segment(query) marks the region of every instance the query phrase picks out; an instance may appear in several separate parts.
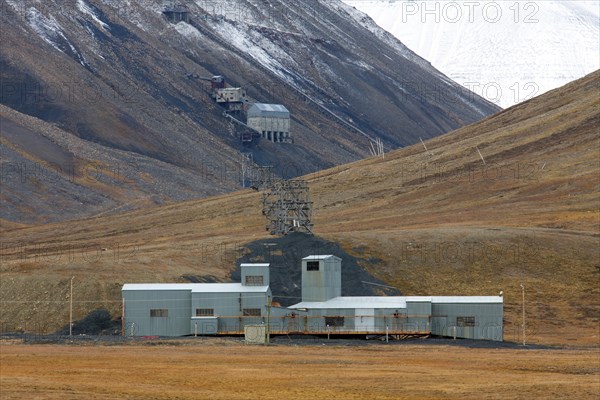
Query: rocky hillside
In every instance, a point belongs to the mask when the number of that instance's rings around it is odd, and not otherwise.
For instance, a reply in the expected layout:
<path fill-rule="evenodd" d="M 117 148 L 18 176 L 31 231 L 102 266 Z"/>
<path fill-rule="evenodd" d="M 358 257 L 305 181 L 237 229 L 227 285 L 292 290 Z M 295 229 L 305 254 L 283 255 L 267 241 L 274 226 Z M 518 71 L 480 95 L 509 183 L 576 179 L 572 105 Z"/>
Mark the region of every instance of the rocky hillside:
<path fill-rule="evenodd" d="M 367 16 L 338 1 L 301 0 L 296 2 L 247 0 L 220 2 L 186 1 L 190 22 L 173 23 L 164 18 L 162 1 L 69 0 L 29 1 L 1 0 L 2 45 L 0 49 L 2 164 L 2 218 L 21 223 L 63 220 L 224 193 L 240 186 L 240 153 L 250 153 L 259 165 L 274 165 L 279 176 L 296 176 L 365 157 L 372 138 L 381 138 L 388 150 L 430 138 L 477 120 L 499 110 L 496 106 L 465 91 L 372 22 Z M 275 144 L 262 140 L 245 147 L 239 139 L 240 128 L 223 117 L 223 109 L 212 101 L 207 83 L 199 78 L 221 73 L 232 86 L 243 86 L 254 101 L 282 103 L 291 110 L 294 144 Z"/>

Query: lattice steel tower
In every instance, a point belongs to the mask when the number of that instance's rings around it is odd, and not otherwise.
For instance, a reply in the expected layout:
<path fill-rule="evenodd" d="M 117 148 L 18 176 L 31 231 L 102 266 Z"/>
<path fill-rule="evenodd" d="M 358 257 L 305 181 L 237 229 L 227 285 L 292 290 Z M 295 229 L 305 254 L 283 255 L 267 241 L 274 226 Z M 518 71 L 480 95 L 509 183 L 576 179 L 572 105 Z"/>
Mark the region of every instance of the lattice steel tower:
<path fill-rule="evenodd" d="M 272 235 L 285 235 L 291 232 L 301 232 L 312 233 L 312 203 L 309 196 L 309 188 L 307 182 L 303 180 L 278 180 L 272 182 L 271 186 L 263 193 L 263 215 L 265 215 L 268 221 L 266 228 Z"/>

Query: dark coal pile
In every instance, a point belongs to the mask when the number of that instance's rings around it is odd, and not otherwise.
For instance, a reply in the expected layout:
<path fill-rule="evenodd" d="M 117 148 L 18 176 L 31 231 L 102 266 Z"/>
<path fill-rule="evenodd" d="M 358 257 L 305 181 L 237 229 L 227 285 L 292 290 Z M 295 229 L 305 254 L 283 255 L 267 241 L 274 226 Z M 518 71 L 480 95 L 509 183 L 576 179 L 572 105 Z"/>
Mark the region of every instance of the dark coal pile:
<path fill-rule="evenodd" d="M 82 319 L 77 321 L 74 321 L 72 329 L 73 335 L 113 335 L 121 333 L 121 322 L 112 318 L 108 310 L 101 308 L 92 311 Z M 69 332 L 69 328 L 67 324 L 62 330 L 57 333 L 60 335 L 67 335 Z"/>
<path fill-rule="evenodd" d="M 283 237 L 276 237 L 255 241 L 243 246 L 249 251 L 236 262 L 237 268 L 232 274 L 231 278 L 233 282 L 239 282 L 241 277 L 240 263 L 248 263 L 267 262 L 271 264 L 270 269 L 270 284 L 274 300 L 284 306 L 295 304 L 301 301 L 301 258 L 311 255 L 334 255 L 342 259 L 342 296 L 401 295 L 400 291 L 363 283 L 366 282 L 385 285 L 385 283 L 375 278 L 364 270 L 359 264 L 365 265 L 376 264 L 377 260 L 356 258 L 346 253 L 337 243 L 328 241 L 315 236 L 298 233 L 294 233 Z"/>

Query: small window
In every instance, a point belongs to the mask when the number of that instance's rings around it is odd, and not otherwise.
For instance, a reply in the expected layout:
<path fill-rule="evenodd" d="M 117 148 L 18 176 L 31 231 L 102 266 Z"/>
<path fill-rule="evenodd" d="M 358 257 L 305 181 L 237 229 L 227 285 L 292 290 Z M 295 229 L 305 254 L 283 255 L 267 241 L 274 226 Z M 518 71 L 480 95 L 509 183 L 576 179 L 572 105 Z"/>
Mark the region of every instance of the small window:
<path fill-rule="evenodd" d="M 344 326 L 344 317 L 338 316 L 334 317 L 325 317 L 325 324 L 330 327 L 339 327 Z"/>
<path fill-rule="evenodd" d="M 247 309 L 243 309 L 243 316 L 256 316 L 260 317 L 261 315 L 261 309 L 259 308 L 245 308 Z"/>
<path fill-rule="evenodd" d="M 319 261 L 307 261 L 307 271 L 319 271 Z"/>
<path fill-rule="evenodd" d="M 251 276 L 249 275 L 245 277 L 245 285 L 250 286 L 262 286 L 264 281 L 263 276 Z"/>
<path fill-rule="evenodd" d="M 473 316 L 465 316 L 461 317 L 457 317 L 457 326 L 462 327 L 474 327 L 475 325 L 475 317 Z"/>
<path fill-rule="evenodd" d="M 200 308 L 196 308 L 196 315 L 197 317 L 214 316 L 214 309 Z"/>
<path fill-rule="evenodd" d="M 150 317 L 168 317 L 168 309 L 151 309 L 150 312 Z"/>

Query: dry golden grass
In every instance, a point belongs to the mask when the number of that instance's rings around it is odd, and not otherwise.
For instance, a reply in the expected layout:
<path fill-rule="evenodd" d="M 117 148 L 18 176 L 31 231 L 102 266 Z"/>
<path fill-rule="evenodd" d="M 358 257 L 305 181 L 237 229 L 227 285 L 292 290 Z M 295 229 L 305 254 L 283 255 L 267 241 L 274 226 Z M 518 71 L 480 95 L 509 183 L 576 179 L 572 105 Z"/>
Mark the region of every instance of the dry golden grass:
<path fill-rule="evenodd" d="M 599 345 L 600 203 L 600 112 L 600 71 L 573 83 L 478 123 L 426 142 L 432 155 L 426 154 L 420 144 L 386 154 L 385 159 L 370 159 L 307 175 L 315 208 L 315 234 L 341 242 L 344 249 L 362 258 L 378 260 L 364 266 L 379 278 L 399 288 L 405 295 L 495 295 L 501 290 L 505 292 L 506 340 L 519 340 L 522 282 L 527 289 L 529 338 L 541 344 Z M 75 275 L 75 318 L 80 318 L 96 307 L 105 306 L 118 316 L 120 309 L 120 287 L 124 282 L 181 281 L 183 275 L 210 275 L 226 280 L 246 242 L 268 237 L 260 210 L 260 194 L 248 190 L 217 197 L 79 221 L 7 230 L 3 234 L 0 298 L 2 305 L 2 323 L 28 330 L 49 331 L 65 325 L 68 320 L 68 282 Z M 459 258 L 439 251 L 449 244 L 462 252 Z M 479 148 L 486 161 L 485 168 L 475 149 Z"/>
<path fill-rule="evenodd" d="M 592 399 L 600 390 L 599 352 L 577 350 L 468 349 L 450 346 L 396 345 L 368 345 L 363 347 L 319 346 L 253 346 L 216 344 L 212 345 L 172 346 L 78 346 L 54 345 L 4 345 L 0 348 L 1 392 L 3 400 L 30 398 L 41 399 L 249 399 L 314 399 L 514 399 L 551 398 Z"/>

